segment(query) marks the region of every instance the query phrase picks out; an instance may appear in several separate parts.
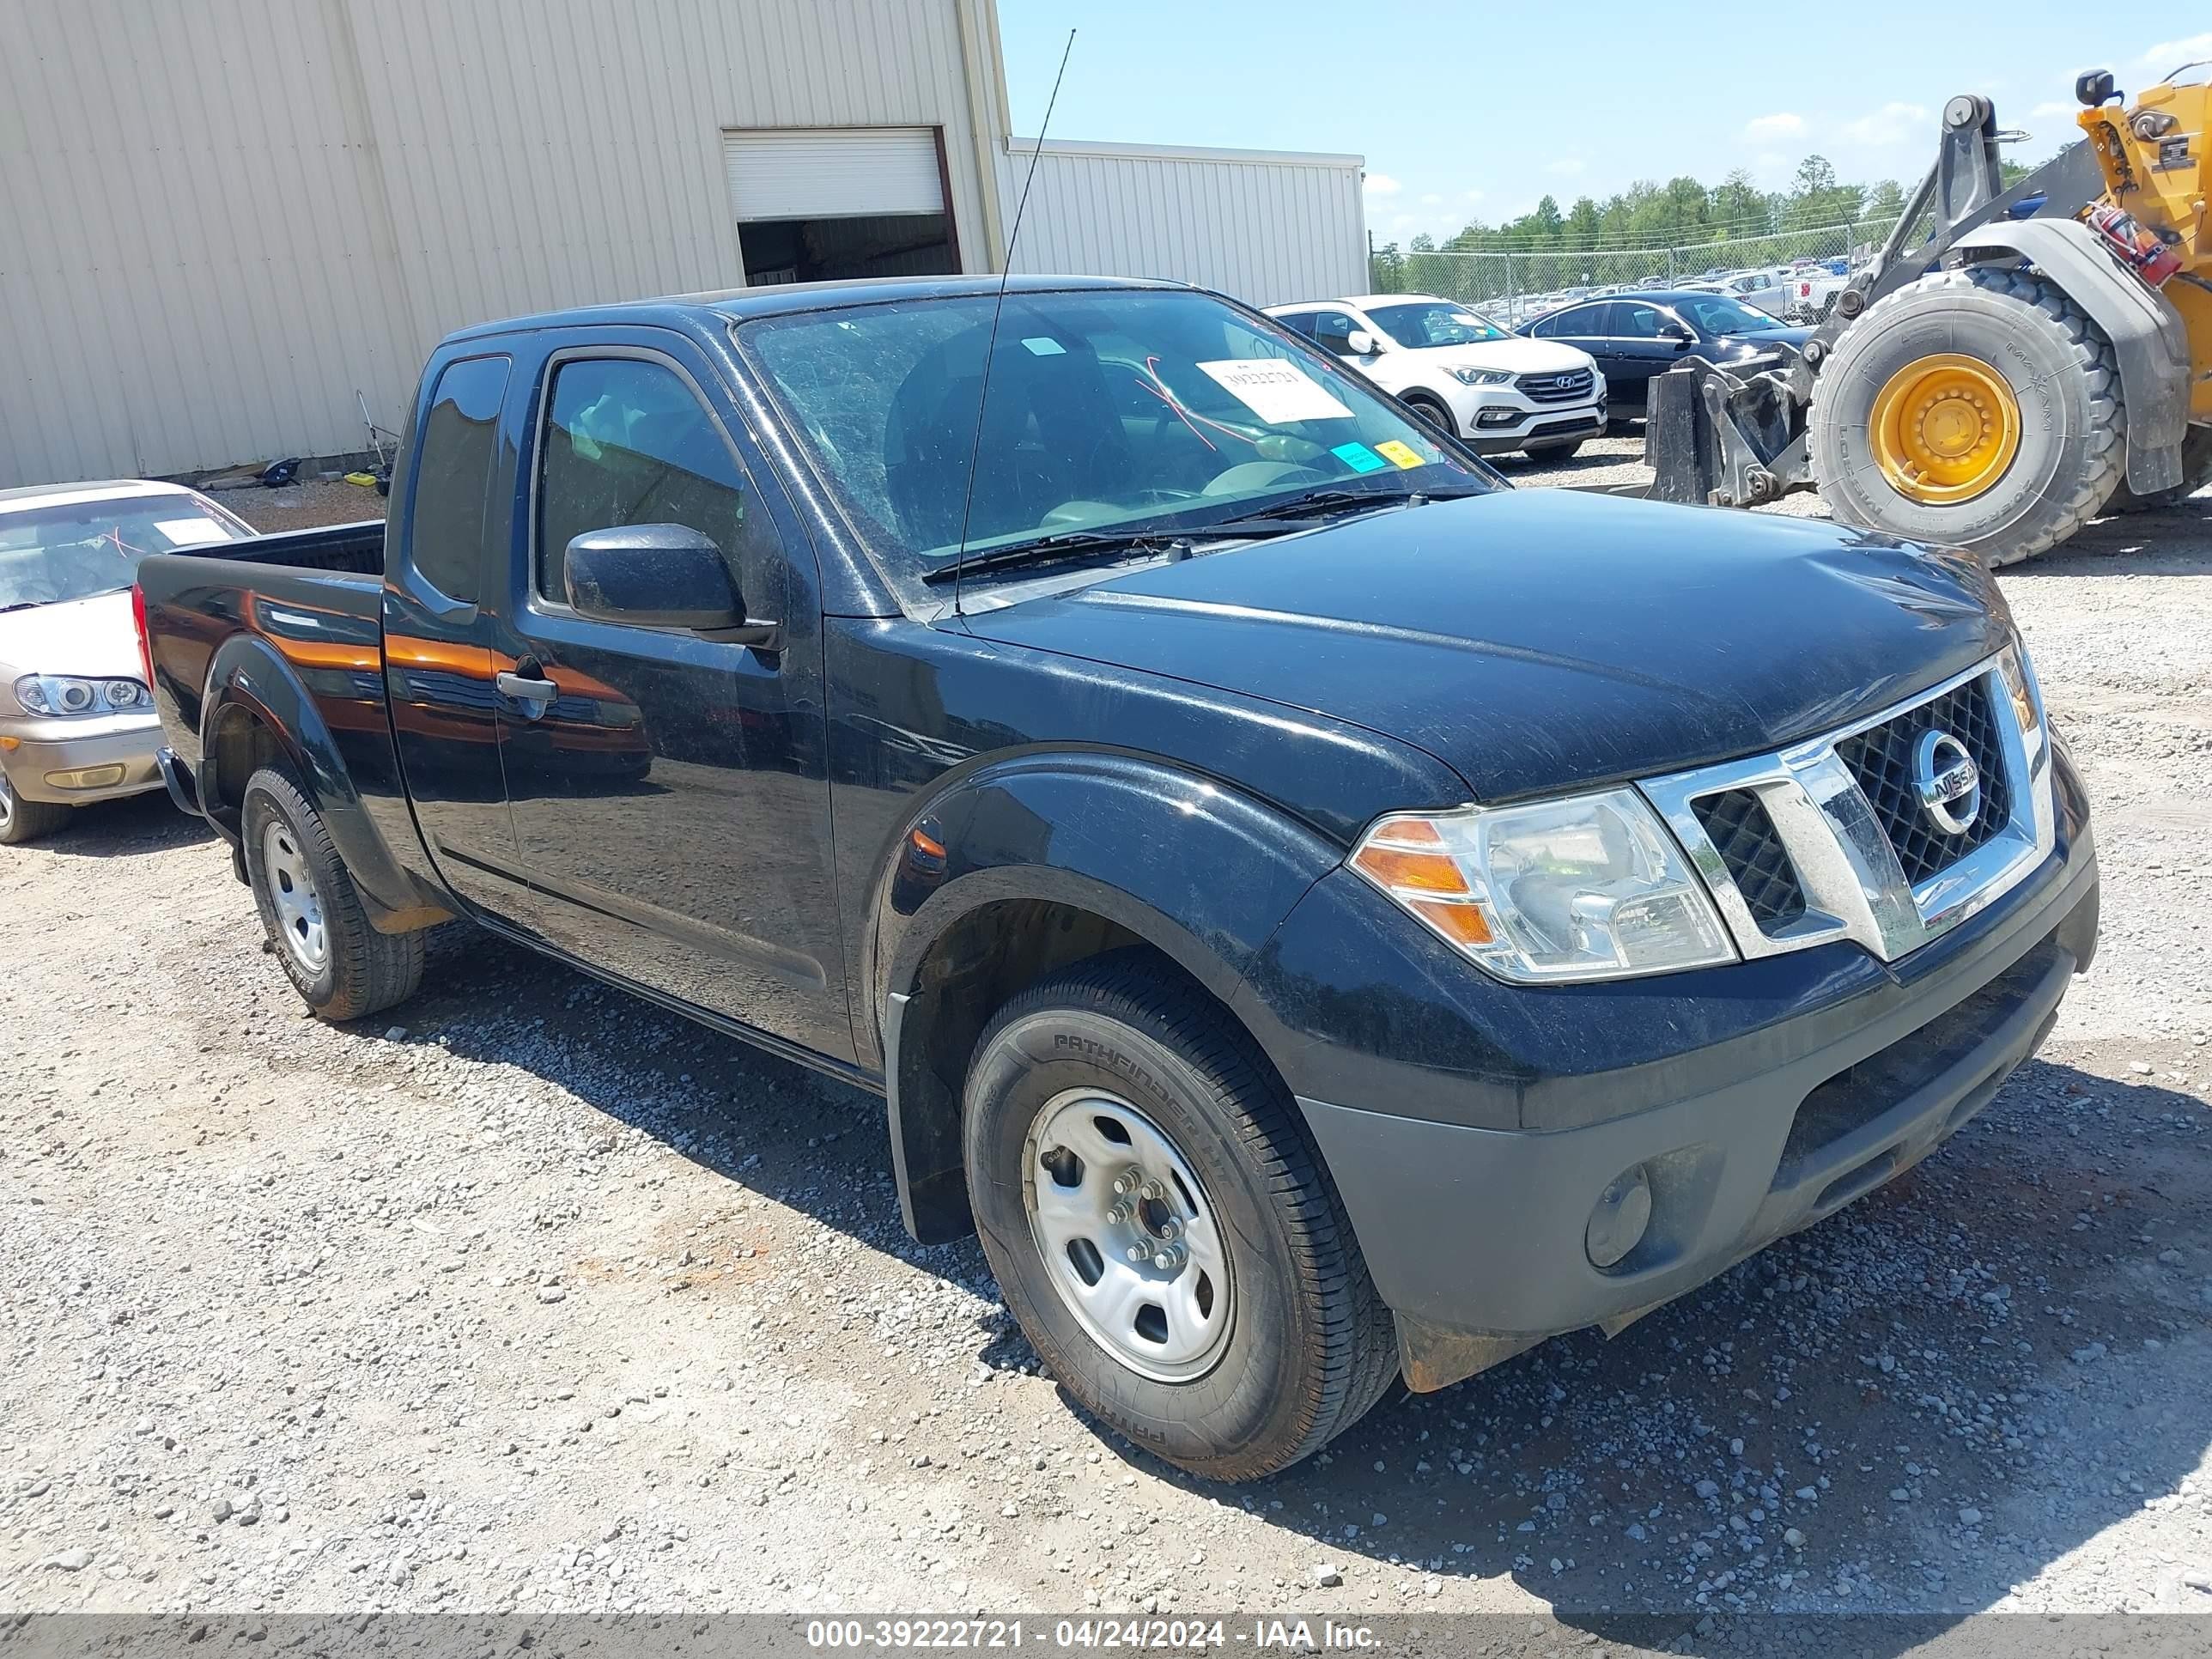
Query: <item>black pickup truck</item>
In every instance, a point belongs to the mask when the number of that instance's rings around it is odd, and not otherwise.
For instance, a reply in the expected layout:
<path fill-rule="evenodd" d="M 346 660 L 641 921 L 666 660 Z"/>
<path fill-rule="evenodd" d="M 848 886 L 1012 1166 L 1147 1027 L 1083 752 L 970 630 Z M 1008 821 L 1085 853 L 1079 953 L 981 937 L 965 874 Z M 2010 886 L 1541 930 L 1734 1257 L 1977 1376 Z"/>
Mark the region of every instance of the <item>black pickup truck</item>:
<path fill-rule="evenodd" d="M 151 557 L 138 594 L 172 792 L 227 836 L 287 973 L 319 1014 L 363 1018 L 416 988 L 425 928 L 463 916 L 884 1097 L 904 1218 L 928 1243 L 978 1231 L 1009 1305 L 1046 1363 L 1097 1417 L 1177 1465 L 1227 1480 L 1281 1469 L 1356 1421 L 1396 1378 L 1438 1389 L 1560 1331 L 1628 1322 L 1907 1168 L 1961 1125 L 2037 1046 L 2096 944 L 2097 884 L 2087 806 L 1999 592 L 1975 560 L 1821 525 L 1507 487 L 1478 459 L 1267 318 L 1172 285 L 1029 279 L 932 281 L 787 288 L 569 312 L 463 331 L 438 348 L 411 415 L 383 543 L 340 532 L 318 571 L 249 558 Z"/>

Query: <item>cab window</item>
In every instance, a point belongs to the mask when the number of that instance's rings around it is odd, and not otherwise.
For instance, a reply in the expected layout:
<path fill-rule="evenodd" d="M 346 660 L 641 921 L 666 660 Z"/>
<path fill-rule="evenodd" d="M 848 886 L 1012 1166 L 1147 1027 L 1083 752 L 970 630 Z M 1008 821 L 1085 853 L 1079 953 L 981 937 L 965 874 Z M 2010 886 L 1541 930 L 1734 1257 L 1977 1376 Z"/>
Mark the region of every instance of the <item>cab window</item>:
<path fill-rule="evenodd" d="M 535 566 L 537 592 L 546 600 L 566 605 L 566 556 L 568 542 L 579 534 L 631 525 L 678 523 L 711 537 L 738 576 L 737 558 L 747 520 L 747 483 L 721 432 L 686 379 L 667 364 L 634 357 L 562 361 L 555 368 L 541 442 Z"/>

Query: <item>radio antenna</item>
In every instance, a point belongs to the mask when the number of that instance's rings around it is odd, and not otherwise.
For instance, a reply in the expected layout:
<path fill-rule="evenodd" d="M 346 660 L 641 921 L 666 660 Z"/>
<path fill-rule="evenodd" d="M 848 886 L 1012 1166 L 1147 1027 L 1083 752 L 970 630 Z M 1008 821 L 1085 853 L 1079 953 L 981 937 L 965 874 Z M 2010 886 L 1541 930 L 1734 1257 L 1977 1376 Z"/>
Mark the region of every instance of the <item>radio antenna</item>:
<path fill-rule="evenodd" d="M 1029 196 L 1077 31 L 1071 27 L 1032 152 L 1009 237 L 984 356 L 976 419 L 964 496 L 960 538 L 954 566 L 954 615 L 961 615 L 961 583 L 982 435 L 990 374 L 997 337 Z"/>

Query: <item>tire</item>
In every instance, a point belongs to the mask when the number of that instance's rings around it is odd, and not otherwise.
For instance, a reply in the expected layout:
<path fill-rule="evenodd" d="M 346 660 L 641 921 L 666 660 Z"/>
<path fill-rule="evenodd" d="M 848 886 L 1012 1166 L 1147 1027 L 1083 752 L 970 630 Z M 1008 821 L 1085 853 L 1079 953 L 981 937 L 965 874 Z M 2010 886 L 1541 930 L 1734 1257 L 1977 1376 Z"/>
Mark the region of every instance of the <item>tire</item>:
<path fill-rule="evenodd" d="M 2105 509 L 2110 513 L 2128 514 L 2160 509 L 2176 505 L 2212 481 L 2212 426 L 2192 426 L 2185 437 L 2182 448 L 2183 483 L 2147 495 L 2137 495 L 2128 483 L 2124 473 Z"/>
<path fill-rule="evenodd" d="M 1289 1098 L 1249 1037 L 1200 993 L 1135 952 L 1115 952 L 1079 965 L 1020 994 L 1000 1012 L 980 1038 L 965 1089 L 963 1134 L 969 1192 L 983 1247 L 1009 1307 L 1049 1370 L 1089 1412 L 1132 1441 L 1190 1474 L 1229 1482 L 1259 1479 L 1298 1462 L 1353 1424 L 1381 1398 L 1399 1374 L 1393 1322 L 1371 1281 L 1346 1214 Z M 1191 1259 L 1161 1280 L 1103 1255 L 1119 1238 L 1109 1218 L 1079 1222 L 1093 1243 L 1087 1264 L 1073 1237 L 1049 1260 L 1046 1238 L 1062 1237 L 1054 1216 L 1111 1199 L 1121 1158 L 1157 1172 L 1155 1134 L 1182 1163 L 1161 1184 L 1167 1207 L 1189 1224 L 1180 1235 Z M 1205 1267 L 1224 1272 L 1209 1306 L 1221 1322 L 1209 1354 L 1194 1341 L 1146 1353 L 1148 1316 L 1162 1342 L 1175 1339 L 1162 1310 L 1184 1291 L 1204 1307 Z M 1096 1332 L 1118 1305 L 1139 1307 L 1115 1348 Z M 1095 1266 L 1097 1319 L 1078 1313 L 1074 1282 Z M 1143 1283 L 1117 1304 L 1109 1273 Z M 1069 1165 L 1066 1144 L 1083 1144 L 1093 1155 Z"/>
<path fill-rule="evenodd" d="M 3 769 L 0 769 L 0 845 L 13 846 L 28 843 L 56 832 L 70 820 L 74 809 L 65 805 L 28 800 L 15 793 Z"/>
<path fill-rule="evenodd" d="M 254 772 L 246 786 L 240 815 L 248 881 L 271 949 L 302 999 L 318 1017 L 335 1023 L 359 1018 L 393 1007 L 414 994 L 422 978 L 424 957 L 423 933 L 386 934 L 370 926 L 357 889 L 340 860 L 319 815 L 288 776 L 272 767 Z"/>
<path fill-rule="evenodd" d="M 1533 445 L 1525 449 L 1523 453 L 1531 461 L 1550 465 L 1562 464 L 1571 459 L 1580 452 L 1584 441 L 1578 439 L 1561 443 Z"/>
<path fill-rule="evenodd" d="M 1930 274 L 1875 304 L 1843 333 L 1815 381 L 1809 419 L 1811 467 L 1821 495 L 1838 520 L 1881 532 L 1973 550 L 1994 567 L 2033 556 L 2069 538 L 2106 504 L 2124 466 L 2125 411 L 2115 356 L 2102 331 L 2051 281 L 2024 270 L 1983 267 Z M 1947 504 L 1917 501 L 1895 489 L 1875 458 L 1869 422 L 1878 395 L 1893 377 L 1916 362 L 1947 354 L 1973 360 L 2005 383 L 2019 407 L 2018 448 L 2000 476 L 1976 496 Z"/>
<path fill-rule="evenodd" d="M 1400 400 L 1408 409 L 1449 435 L 1456 437 L 1458 434 L 1456 424 L 1448 407 L 1431 394 L 1419 392 L 1406 393 Z"/>

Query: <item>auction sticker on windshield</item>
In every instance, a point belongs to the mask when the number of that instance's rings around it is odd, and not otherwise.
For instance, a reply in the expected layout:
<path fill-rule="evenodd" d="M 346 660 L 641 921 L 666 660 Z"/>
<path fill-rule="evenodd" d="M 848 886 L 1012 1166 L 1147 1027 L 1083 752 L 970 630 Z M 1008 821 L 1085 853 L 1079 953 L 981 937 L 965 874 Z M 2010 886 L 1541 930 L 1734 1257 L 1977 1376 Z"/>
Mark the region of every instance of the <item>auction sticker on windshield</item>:
<path fill-rule="evenodd" d="M 1269 424 L 1285 424 L 1318 419 L 1352 418 L 1352 411 L 1330 392 L 1302 372 L 1296 365 L 1279 358 L 1225 360 L 1198 362 L 1195 366 Z"/>

